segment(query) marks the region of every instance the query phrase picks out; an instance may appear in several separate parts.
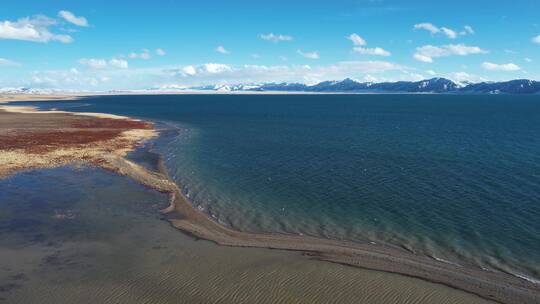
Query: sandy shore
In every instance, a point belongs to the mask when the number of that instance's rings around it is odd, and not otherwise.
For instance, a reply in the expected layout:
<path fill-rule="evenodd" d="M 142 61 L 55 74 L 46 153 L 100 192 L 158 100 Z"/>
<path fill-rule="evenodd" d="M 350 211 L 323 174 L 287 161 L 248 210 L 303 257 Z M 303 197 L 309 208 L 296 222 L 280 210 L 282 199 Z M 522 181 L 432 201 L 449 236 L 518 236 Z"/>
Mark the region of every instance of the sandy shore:
<path fill-rule="evenodd" d="M 156 136 L 153 126 L 148 123 L 121 117 L 114 117 L 91 114 L 80 115 L 53 111 L 38 114 L 34 109 L 26 107 L 4 107 L 0 111 L 0 176 L 31 168 L 53 167 L 72 162 L 84 162 L 93 164 L 129 177 L 142 184 L 162 192 L 170 193 L 170 206 L 161 212 L 168 213 L 177 212 L 181 218 L 170 220 L 173 226 L 200 238 L 206 239 L 224 246 L 269 248 L 301 252 L 310 258 L 368 269 L 395 273 L 445 285 L 477 295 L 485 299 L 492 300 L 502 303 L 540 303 L 540 291 L 538 285 L 501 273 L 485 271 L 472 266 L 461 267 L 444 263 L 397 248 L 381 245 L 351 243 L 303 236 L 246 233 L 230 229 L 220 225 L 193 207 L 183 195 L 179 187 L 167 176 L 167 172 L 162 163 L 160 172 L 152 172 L 137 164 L 125 159 L 125 154 L 135 148 L 143 141 Z"/>
<path fill-rule="evenodd" d="M 21 101 L 40 101 L 63 100 L 75 100 L 79 98 L 79 96 L 71 95 L 48 95 L 26 94 L 0 94 L 0 104 L 5 103 Z"/>

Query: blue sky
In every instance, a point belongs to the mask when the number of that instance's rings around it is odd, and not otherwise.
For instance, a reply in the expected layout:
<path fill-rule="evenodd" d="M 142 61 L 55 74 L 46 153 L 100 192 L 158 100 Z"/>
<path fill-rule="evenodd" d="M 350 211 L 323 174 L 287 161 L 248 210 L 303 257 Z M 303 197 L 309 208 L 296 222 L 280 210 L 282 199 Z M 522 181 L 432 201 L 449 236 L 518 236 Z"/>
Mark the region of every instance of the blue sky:
<path fill-rule="evenodd" d="M 281 81 L 295 81 L 307 83 L 350 77 L 362 81 L 377 81 L 413 80 L 435 77 L 445 77 L 458 81 L 504 80 L 517 78 L 540 79 L 540 0 L 490 1 L 403 1 L 389 0 L 323 1 L 144 1 L 19 1 L 3 2 L 0 14 L 0 87 L 15 87 L 22 86 L 79 90 L 139 89 L 143 88 Z"/>

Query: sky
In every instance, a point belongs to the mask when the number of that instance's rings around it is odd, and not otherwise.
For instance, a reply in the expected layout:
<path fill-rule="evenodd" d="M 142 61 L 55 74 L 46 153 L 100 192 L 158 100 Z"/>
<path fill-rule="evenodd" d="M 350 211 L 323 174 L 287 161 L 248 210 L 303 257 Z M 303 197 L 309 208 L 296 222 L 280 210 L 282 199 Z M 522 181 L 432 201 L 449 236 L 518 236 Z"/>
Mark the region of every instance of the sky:
<path fill-rule="evenodd" d="M 299 82 L 311 84 L 326 80 L 338 80 L 349 78 L 364 82 L 376 82 L 425 79 L 443 76 L 458 82 L 498 81 L 521 78 L 540 80 L 540 0 L 487 1 L 377 0 L 291 1 L 187 1 L 169 0 L 137 1 L 7 0 L 0 11 L 0 88 L 15 87 L 48 88 L 89 91 L 185 87 L 202 85 L 274 82 Z"/>

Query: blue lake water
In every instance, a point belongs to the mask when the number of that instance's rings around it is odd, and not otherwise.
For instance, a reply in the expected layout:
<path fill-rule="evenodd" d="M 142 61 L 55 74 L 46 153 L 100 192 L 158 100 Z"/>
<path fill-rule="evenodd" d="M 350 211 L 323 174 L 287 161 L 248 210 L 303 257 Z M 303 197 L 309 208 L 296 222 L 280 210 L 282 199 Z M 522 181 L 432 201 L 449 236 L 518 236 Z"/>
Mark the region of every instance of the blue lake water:
<path fill-rule="evenodd" d="M 540 96 L 408 95 L 163 95 L 159 96 L 102 96 L 72 102 L 39 104 L 46 107 L 56 107 L 76 111 L 103 112 L 132 116 L 159 122 L 165 127 L 178 129 L 178 133 L 168 133 L 157 142 L 155 149 L 163 155 L 169 171 L 195 205 L 221 223 L 245 231 L 301 234 L 345 240 L 383 242 L 453 263 L 474 265 L 488 269 L 495 269 L 536 280 L 540 279 Z"/>

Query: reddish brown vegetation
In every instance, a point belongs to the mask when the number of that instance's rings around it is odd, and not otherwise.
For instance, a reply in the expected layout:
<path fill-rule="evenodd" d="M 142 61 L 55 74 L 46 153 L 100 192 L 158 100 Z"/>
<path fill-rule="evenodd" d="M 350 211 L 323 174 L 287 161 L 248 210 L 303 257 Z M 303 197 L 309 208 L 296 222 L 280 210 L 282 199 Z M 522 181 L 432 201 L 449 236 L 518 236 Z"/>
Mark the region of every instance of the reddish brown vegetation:
<path fill-rule="evenodd" d="M 3 133 L 0 129 L 0 150 L 17 150 L 21 149 L 27 152 L 34 153 L 46 153 L 61 148 L 68 148 L 79 147 L 98 142 L 102 143 L 111 140 L 116 139 L 115 143 L 120 144 L 121 133 L 125 131 L 138 129 L 147 130 L 153 129 L 153 125 L 147 122 L 125 119 L 117 119 L 86 116 L 80 116 L 68 114 L 52 114 L 45 116 L 36 116 L 36 114 L 22 114 L 0 112 L 0 126 L 5 128 Z M 119 147 L 110 147 L 111 150 Z"/>
<path fill-rule="evenodd" d="M 98 141 L 110 140 L 120 135 L 122 131 L 121 129 L 117 130 L 82 130 L 64 131 L 46 130 L 42 132 L 37 131 L 29 132 L 13 132 L 7 135 L 0 135 L 0 150 L 24 149 L 28 151 L 37 152 L 46 152 L 60 147 L 82 145 Z"/>
<path fill-rule="evenodd" d="M 72 128 L 82 128 L 86 129 L 93 128 L 116 129 L 151 129 L 153 128 L 152 124 L 140 121 L 132 120 L 121 119 L 99 118 L 81 118 L 72 122 L 71 125 Z"/>

